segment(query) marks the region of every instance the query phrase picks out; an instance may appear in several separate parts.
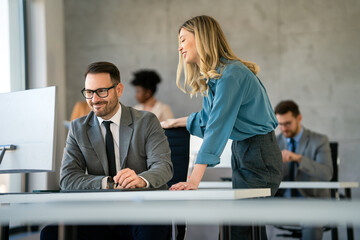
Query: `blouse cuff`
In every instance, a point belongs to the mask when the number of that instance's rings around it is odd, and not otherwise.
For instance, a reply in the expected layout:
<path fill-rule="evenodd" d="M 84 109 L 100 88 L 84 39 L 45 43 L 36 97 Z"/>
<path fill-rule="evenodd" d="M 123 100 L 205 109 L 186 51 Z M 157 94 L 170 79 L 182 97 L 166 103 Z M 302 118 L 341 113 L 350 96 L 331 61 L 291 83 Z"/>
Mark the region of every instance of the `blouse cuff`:
<path fill-rule="evenodd" d="M 186 127 L 189 133 L 192 135 L 199 136 L 197 137 L 203 138 L 203 133 L 200 124 L 200 114 L 197 112 L 193 113 L 191 113 L 188 117 Z"/>
<path fill-rule="evenodd" d="M 200 152 L 198 152 L 197 158 L 195 163 L 198 164 L 206 164 L 210 167 L 212 167 L 220 163 L 220 157 L 217 156 L 212 154 Z"/>

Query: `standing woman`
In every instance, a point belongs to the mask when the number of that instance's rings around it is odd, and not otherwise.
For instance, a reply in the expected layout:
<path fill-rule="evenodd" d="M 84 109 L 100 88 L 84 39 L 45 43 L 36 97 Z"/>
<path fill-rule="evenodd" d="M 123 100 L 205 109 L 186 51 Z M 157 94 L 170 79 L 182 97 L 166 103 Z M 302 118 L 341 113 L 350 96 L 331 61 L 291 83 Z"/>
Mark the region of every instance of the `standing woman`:
<path fill-rule="evenodd" d="M 271 195 L 274 196 L 280 184 L 282 177 L 282 160 L 281 153 L 277 144 L 274 131 L 277 125 L 277 121 L 265 89 L 261 82 L 256 75 L 260 70 L 257 64 L 239 59 L 231 49 L 220 26 L 216 20 L 208 16 L 197 16 L 185 22 L 180 28 L 178 36 L 179 40 L 179 63 L 177 73 L 177 86 L 183 91 L 192 95 L 199 93 L 203 94 L 203 107 L 201 111 L 193 113 L 186 117 L 175 119 L 170 119 L 161 123 L 163 128 L 186 127 L 191 134 L 203 138 L 203 143 L 198 153 L 194 168 L 188 182 L 182 182 L 172 185 L 170 190 L 186 190 L 197 189 L 207 166 L 217 165 L 220 161 L 220 157 L 229 138 L 233 140 L 232 147 L 232 182 L 233 188 L 271 188 Z M 251 227 L 235 227 L 231 229 L 232 239 L 251 239 Z M 185 75 L 184 87 L 179 86 L 183 66 Z"/>

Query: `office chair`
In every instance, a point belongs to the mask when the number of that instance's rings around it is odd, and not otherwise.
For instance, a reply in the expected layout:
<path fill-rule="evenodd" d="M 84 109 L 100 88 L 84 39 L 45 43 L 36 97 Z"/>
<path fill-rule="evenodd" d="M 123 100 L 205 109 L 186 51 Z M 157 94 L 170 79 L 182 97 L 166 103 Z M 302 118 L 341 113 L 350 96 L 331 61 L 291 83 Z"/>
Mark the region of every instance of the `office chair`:
<path fill-rule="evenodd" d="M 171 159 L 173 164 L 174 174 L 172 179 L 168 183 L 169 187 L 174 184 L 179 182 L 183 182 L 187 181 L 187 177 L 189 161 L 190 147 L 190 135 L 188 131 L 187 131 L 185 127 L 181 127 L 179 128 L 165 129 L 165 135 L 167 136 L 169 144 L 171 151 Z M 172 238 L 174 240 L 183 240 L 185 237 L 186 225 L 173 225 L 173 229 Z"/>
<path fill-rule="evenodd" d="M 340 162 L 338 156 L 338 142 L 330 142 L 330 146 L 331 154 L 333 169 L 333 175 L 331 180 L 329 181 L 333 182 L 337 182 L 338 180 L 338 176 L 339 166 Z M 277 234 L 277 236 L 293 238 L 297 239 L 301 239 L 302 235 L 301 227 L 296 226 L 292 227 L 288 226 L 276 226 L 276 228 L 287 231 L 288 233 L 281 234 Z M 333 240 L 337 240 L 338 238 L 338 234 L 337 227 L 324 226 L 323 228 L 323 232 L 331 230 L 331 235 Z M 331 189 L 331 198 L 338 198 L 340 197 L 338 191 L 338 189 Z"/>
<path fill-rule="evenodd" d="M 340 160 L 338 157 L 338 142 L 330 142 L 331 155 L 332 159 L 333 169 L 333 176 L 331 180 L 329 181 L 333 182 L 337 182 L 339 179 L 338 174 L 340 162 Z M 332 239 L 335 240 L 339 239 L 338 238 L 338 231 L 336 226 L 333 227 L 327 226 L 326 225 L 323 229 L 324 232 L 327 231 L 331 230 Z M 335 199 L 336 198 L 340 198 L 340 196 L 338 192 L 338 189 L 331 189 L 331 198 Z"/>

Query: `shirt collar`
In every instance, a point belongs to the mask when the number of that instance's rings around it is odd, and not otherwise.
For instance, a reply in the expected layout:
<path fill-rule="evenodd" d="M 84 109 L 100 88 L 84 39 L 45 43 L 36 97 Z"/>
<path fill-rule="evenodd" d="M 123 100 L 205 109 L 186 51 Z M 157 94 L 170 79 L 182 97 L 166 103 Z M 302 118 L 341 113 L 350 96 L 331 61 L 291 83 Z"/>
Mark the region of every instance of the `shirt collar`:
<path fill-rule="evenodd" d="M 304 129 L 305 128 L 301 127 L 301 131 L 294 137 L 293 138 L 296 144 L 299 143 L 300 140 L 303 134 Z M 290 143 L 291 138 L 288 138 L 286 139 L 288 144 Z"/>
<path fill-rule="evenodd" d="M 99 125 L 101 125 L 103 121 L 111 121 L 117 125 L 118 126 L 120 126 L 121 112 L 121 104 L 119 104 L 119 108 L 117 112 L 115 113 L 113 117 L 108 120 L 104 120 L 103 118 L 99 117 L 97 117 L 98 121 L 99 121 Z"/>

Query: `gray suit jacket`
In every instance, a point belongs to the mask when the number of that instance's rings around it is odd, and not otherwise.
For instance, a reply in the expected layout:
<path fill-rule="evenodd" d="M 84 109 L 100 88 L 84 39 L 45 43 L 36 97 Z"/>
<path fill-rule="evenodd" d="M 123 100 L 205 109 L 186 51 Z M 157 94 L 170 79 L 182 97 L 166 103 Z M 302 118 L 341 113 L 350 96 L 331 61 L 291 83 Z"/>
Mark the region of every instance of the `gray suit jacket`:
<path fill-rule="evenodd" d="M 168 142 L 163 130 L 158 120 L 154 114 L 147 112 L 138 111 L 132 108 L 121 105 L 122 109 L 120 124 L 119 144 L 120 158 L 122 164 L 125 160 L 124 168 L 130 168 L 149 182 L 151 188 L 168 189 L 166 183 L 173 177 L 173 167 L 170 156 L 170 150 Z M 105 145 L 97 118 L 92 111 L 88 115 L 71 122 L 69 131 L 63 156 L 60 178 L 60 187 L 64 190 L 93 189 L 101 189 L 101 182 L 104 177 L 109 175 L 108 164 Z"/>
<path fill-rule="evenodd" d="M 297 148 L 297 153 L 303 156 L 301 161 L 297 168 L 295 175 L 295 181 L 330 181 L 333 175 L 333 169 L 331 155 L 330 145 L 327 137 L 323 135 L 313 132 L 303 127 L 304 131 Z M 299 189 L 301 194 L 306 197 L 330 197 L 330 191 L 327 189 Z M 287 149 L 287 145 L 286 138 L 281 134 L 277 136 L 277 141 L 281 150 Z M 283 163 L 283 181 L 289 180 L 289 163 Z"/>

